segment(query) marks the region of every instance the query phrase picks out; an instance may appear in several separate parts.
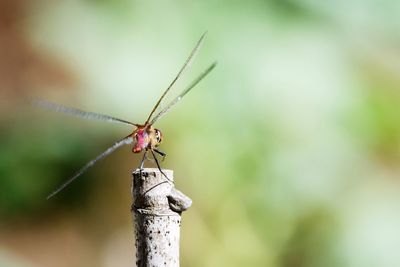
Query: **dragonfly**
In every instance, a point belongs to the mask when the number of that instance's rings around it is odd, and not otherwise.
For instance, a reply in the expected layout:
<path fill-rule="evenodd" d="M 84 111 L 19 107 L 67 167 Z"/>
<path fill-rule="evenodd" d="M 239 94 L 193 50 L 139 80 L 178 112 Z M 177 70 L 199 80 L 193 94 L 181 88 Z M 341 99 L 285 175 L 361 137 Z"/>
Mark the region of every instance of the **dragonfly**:
<path fill-rule="evenodd" d="M 133 144 L 132 153 L 144 153 L 139 167 L 141 171 L 146 160 L 154 160 L 159 170 L 166 179 L 171 182 L 167 175 L 163 172 L 156 154 L 162 157 L 163 161 L 167 154 L 160 150 L 159 146 L 163 140 L 163 135 L 161 131 L 153 126 L 158 120 L 166 114 L 191 90 L 215 68 L 217 62 L 214 62 L 199 75 L 177 96 L 156 114 L 161 103 L 167 94 L 175 85 L 184 72 L 189 68 L 197 54 L 202 44 L 207 32 L 203 33 L 178 73 L 157 101 L 147 118 L 144 124 L 135 123 L 104 114 L 89 112 L 73 108 L 39 99 L 34 99 L 33 104 L 45 109 L 63 113 L 84 119 L 95 120 L 117 123 L 133 126 L 134 128 L 130 134 L 116 142 L 109 147 L 102 153 L 90 161 L 63 183 L 58 188 L 48 195 L 47 199 L 50 199 L 64 189 L 99 161 L 106 157 L 116 150 L 124 145 L 128 145 Z M 150 151 L 153 159 L 147 157 L 147 155 Z"/>

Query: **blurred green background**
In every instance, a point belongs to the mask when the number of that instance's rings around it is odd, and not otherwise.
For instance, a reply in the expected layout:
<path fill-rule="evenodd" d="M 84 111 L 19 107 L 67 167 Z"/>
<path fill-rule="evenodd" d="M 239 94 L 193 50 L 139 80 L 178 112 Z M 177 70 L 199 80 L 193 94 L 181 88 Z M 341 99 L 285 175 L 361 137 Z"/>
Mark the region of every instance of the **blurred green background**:
<path fill-rule="evenodd" d="M 172 98 L 215 59 L 218 67 L 156 126 L 165 134 L 161 149 L 169 154 L 162 167 L 174 170 L 176 186 L 193 199 L 194 204 L 183 216 L 181 236 L 181 266 L 372 267 L 398 267 L 400 261 L 400 0 L 317 1 L 313 0 L 225 1 L 146 1 L 111 0 L 29 1 L 1 0 L 0 8 L 0 267 L 50 267 L 133 266 L 135 253 L 130 207 L 131 171 L 138 166 L 140 156 L 132 154 L 128 146 L 122 148 L 95 166 L 59 195 L 49 201 L 44 199 L 55 187 L 116 140 L 129 134 L 133 129 L 122 125 L 85 121 L 36 109 L 28 104 L 27 99 L 35 97 L 91 111 L 109 114 L 139 123 L 143 122 L 157 99 L 175 75 L 202 33 L 209 30 L 205 42 L 191 69 L 171 94 Z"/>

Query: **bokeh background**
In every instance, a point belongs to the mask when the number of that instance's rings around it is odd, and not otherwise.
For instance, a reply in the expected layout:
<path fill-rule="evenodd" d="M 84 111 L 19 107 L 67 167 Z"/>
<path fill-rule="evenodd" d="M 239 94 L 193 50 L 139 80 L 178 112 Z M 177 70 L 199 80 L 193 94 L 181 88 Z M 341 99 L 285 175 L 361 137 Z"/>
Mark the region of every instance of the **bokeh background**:
<path fill-rule="evenodd" d="M 174 170 L 177 187 L 193 199 L 194 204 L 183 216 L 181 236 L 181 266 L 372 267 L 398 267 L 400 263 L 400 3 L 396 0 L 321 1 L 311 0 L 227 1 L 166 1 L 90 0 L 48 1 L 1 0 L 0 5 L 0 267 L 90 267 L 133 266 L 135 253 L 130 207 L 131 172 L 138 166 L 140 156 L 132 154 L 129 147 L 124 147 L 99 163 L 55 198 L 45 201 L 47 194 L 92 158 L 133 129 L 123 125 L 85 121 L 37 109 L 29 105 L 28 98 L 35 97 L 83 109 L 112 115 L 136 122 L 143 122 L 156 100 L 172 79 L 203 32 L 209 30 L 204 45 L 191 69 L 171 93 L 172 98 L 215 59 L 218 67 L 157 124 L 166 137 L 161 148 L 169 154 L 162 166 Z"/>

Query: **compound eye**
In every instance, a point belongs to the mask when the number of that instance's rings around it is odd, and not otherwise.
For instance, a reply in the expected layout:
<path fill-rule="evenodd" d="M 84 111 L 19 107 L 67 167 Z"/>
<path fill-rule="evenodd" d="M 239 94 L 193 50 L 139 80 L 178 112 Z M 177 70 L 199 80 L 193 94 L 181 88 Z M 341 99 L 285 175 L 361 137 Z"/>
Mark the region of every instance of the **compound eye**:
<path fill-rule="evenodd" d="M 162 135 L 160 131 L 157 129 L 156 130 L 156 139 L 159 144 L 162 140 L 162 136 L 160 135 Z"/>

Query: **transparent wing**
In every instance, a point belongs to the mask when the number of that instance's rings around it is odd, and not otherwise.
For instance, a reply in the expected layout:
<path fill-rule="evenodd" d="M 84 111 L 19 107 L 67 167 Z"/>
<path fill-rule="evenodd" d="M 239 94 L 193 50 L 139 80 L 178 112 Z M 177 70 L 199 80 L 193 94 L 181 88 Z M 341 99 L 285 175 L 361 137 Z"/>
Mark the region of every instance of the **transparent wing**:
<path fill-rule="evenodd" d="M 54 191 L 46 198 L 49 199 L 61 191 L 66 187 L 72 182 L 85 172 L 91 167 L 98 161 L 104 158 L 110 154 L 123 145 L 130 144 L 133 142 L 133 137 L 129 136 L 115 143 L 105 151 L 99 155 L 94 159 L 90 161 L 84 166 L 74 175 Z"/>
<path fill-rule="evenodd" d="M 153 108 L 148 117 L 145 124 L 147 124 L 150 120 L 155 111 L 158 107 L 160 104 L 162 100 L 168 92 L 175 84 L 180 77 L 181 77 L 185 70 L 187 70 L 190 66 L 191 62 L 193 61 L 199 50 L 205 36 L 207 32 L 204 32 L 202 36 L 200 38 L 196 45 L 187 59 L 183 66 L 180 70 L 177 75 L 174 79 L 161 96 L 157 103 L 156 104 Z"/>
<path fill-rule="evenodd" d="M 49 110 L 51 110 L 57 112 L 64 113 L 73 116 L 89 120 L 98 120 L 110 122 L 114 122 L 132 125 L 137 126 L 137 124 L 124 120 L 110 116 L 102 114 L 100 114 L 92 112 L 88 112 L 73 108 L 68 107 L 58 104 L 39 99 L 32 99 L 32 103 L 36 106 Z"/>
<path fill-rule="evenodd" d="M 150 125 L 152 125 L 160 118 L 164 115 L 175 105 L 193 88 L 204 78 L 213 70 L 216 65 L 215 61 L 213 64 L 209 66 L 206 70 L 195 79 L 182 93 L 175 98 L 163 109 L 151 120 Z"/>

